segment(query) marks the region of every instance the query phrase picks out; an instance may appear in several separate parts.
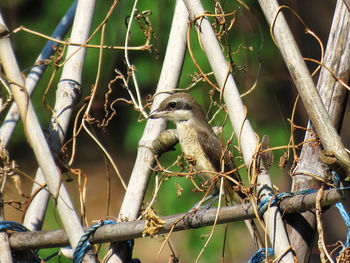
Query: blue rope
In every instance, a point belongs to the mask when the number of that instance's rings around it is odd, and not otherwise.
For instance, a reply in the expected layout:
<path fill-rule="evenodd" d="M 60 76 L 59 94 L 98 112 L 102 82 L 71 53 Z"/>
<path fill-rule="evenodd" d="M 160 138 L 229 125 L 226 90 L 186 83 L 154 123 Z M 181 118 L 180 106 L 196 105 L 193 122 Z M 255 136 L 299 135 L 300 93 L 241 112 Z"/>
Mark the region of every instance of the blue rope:
<path fill-rule="evenodd" d="M 294 192 L 286 192 L 280 193 L 275 196 L 271 195 L 271 194 L 267 197 L 260 201 L 260 202 L 258 205 L 258 213 L 261 218 L 268 208 L 270 203 L 270 206 L 276 205 L 279 202 L 288 197 L 292 197 L 294 196 L 308 194 L 317 192 L 317 190 L 311 189 L 304 189 L 306 190 L 301 190 Z"/>
<path fill-rule="evenodd" d="M 341 216 L 347 227 L 347 238 L 345 244 L 345 248 L 348 248 L 350 243 L 350 218 L 341 202 L 337 202 L 335 205 L 337 208 Z M 340 184 L 340 177 L 335 171 L 331 171 L 333 181 L 337 188 Z M 348 188 L 347 186 L 346 188 Z"/>
<path fill-rule="evenodd" d="M 23 225 L 19 223 L 12 221 L 7 221 L 3 220 L 5 221 L 0 221 L 0 230 L 9 230 L 19 232 L 30 232 L 30 230 Z M 33 261 L 34 263 L 38 263 L 41 262 L 40 257 L 39 259 L 38 251 L 37 249 L 33 249 Z"/>
<path fill-rule="evenodd" d="M 332 170 L 331 173 L 332 175 L 332 179 L 336 187 L 339 187 L 340 183 L 340 177 L 336 172 Z"/>
<path fill-rule="evenodd" d="M 258 263 L 260 262 L 266 258 L 266 248 L 263 248 L 259 250 L 249 259 L 248 263 Z M 274 252 L 272 248 L 268 248 L 267 250 L 268 256 L 270 256 L 274 254 Z"/>
<path fill-rule="evenodd" d="M 318 192 L 314 189 L 307 189 L 294 192 L 285 192 L 278 194 L 274 197 L 271 193 L 258 204 L 258 213 L 261 218 L 270 205 L 271 206 L 275 205 L 282 200 L 287 197 L 292 197 L 294 196 L 308 194 Z M 350 218 L 343 206 L 341 202 L 337 202 L 335 205 L 339 211 L 347 227 L 347 239 L 345 243 L 345 247 L 348 248 L 350 244 Z M 265 257 L 265 249 L 261 249 L 255 253 L 249 261 L 249 263 L 254 263 L 262 261 Z M 332 172 L 333 181 L 336 186 L 334 189 L 340 190 L 349 189 L 350 187 L 339 188 L 340 180 L 340 176 L 333 171 Z M 268 256 L 273 255 L 273 249 L 269 247 L 268 252 Z"/>
<path fill-rule="evenodd" d="M 88 247 L 90 244 L 89 240 L 90 238 L 95 232 L 98 228 L 104 225 L 115 224 L 116 224 L 116 222 L 112 220 L 102 220 L 93 225 L 83 234 L 76 247 L 73 256 L 73 262 L 76 263 L 81 263 L 84 256 L 86 252 Z"/>
<path fill-rule="evenodd" d="M 11 221 L 0 221 L 0 230 L 10 230 L 18 232 L 30 232 L 30 230 L 23 225 L 19 223 Z"/>
<path fill-rule="evenodd" d="M 48 261 L 58 255 L 59 255 L 59 253 L 61 252 L 57 251 L 52 254 L 43 259 L 44 262 Z"/>
<path fill-rule="evenodd" d="M 338 209 L 347 227 L 347 238 L 345 243 L 345 247 L 347 248 L 349 247 L 350 239 L 350 220 L 349 216 L 346 211 L 342 203 L 340 202 L 339 202 L 334 205 L 338 208 Z"/>
<path fill-rule="evenodd" d="M 258 213 L 261 218 L 266 211 L 270 203 L 271 207 L 272 206 L 276 204 L 282 200 L 287 197 L 292 197 L 294 196 L 308 194 L 317 192 L 317 190 L 313 189 L 304 189 L 306 190 L 302 190 L 294 192 L 286 192 L 278 194 L 275 197 L 271 194 L 260 202 L 258 205 Z M 347 239 L 345 243 L 345 247 L 348 248 L 350 244 L 350 218 L 346 211 L 341 202 L 337 202 L 335 205 L 339 211 L 347 227 Z M 333 182 L 336 186 L 337 187 L 333 189 L 341 190 L 348 189 L 350 188 L 348 187 L 339 188 L 340 181 L 340 177 L 339 176 L 336 172 L 332 171 L 331 170 Z"/>

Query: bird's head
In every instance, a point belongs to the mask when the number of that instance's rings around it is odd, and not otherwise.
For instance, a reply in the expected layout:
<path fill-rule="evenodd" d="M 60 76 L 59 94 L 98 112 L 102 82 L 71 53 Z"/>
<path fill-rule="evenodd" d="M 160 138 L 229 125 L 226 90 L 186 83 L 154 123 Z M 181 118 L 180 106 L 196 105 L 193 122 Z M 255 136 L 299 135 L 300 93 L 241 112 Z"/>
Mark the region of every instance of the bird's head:
<path fill-rule="evenodd" d="M 182 93 L 176 93 L 168 97 L 162 101 L 157 110 L 153 111 L 148 118 L 156 119 L 154 118 L 163 118 L 173 122 L 176 124 L 187 121 L 191 120 L 196 121 L 201 121 L 205 120 L 204 114 L 201 108 L 197 102 L 190 94 L 181 92 Z"/>

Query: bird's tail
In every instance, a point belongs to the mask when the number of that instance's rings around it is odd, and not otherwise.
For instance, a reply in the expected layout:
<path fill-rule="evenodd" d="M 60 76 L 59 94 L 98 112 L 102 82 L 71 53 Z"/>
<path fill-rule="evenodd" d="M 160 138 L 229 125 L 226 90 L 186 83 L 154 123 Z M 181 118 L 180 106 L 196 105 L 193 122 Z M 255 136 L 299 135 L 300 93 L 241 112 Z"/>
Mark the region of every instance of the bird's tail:
<path fill-rule="evenodd" d="M 265 247 L 263 240 L 253 219 L 248 219 L 250 220 L 245 220 L 245 223 L 254 241 L 255 245 L 257 249 L 260 249 Z"/>

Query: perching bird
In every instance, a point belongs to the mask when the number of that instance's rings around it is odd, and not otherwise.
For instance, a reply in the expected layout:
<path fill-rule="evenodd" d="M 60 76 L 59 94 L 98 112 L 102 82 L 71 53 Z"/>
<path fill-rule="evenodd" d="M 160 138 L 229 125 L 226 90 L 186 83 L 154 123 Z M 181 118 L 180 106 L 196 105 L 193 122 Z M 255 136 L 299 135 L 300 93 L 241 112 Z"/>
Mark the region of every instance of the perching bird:
<path fill-rule="evenodd" d="M 241 179 L 232 160 L 227 152 L 223 152 L 223 146 L 211 127 L 206 120 L 205 116 L 200 106 L 194 98 L 189 93 L 175 93 L 162 101 L 158 109 L 154 111 L 150 114 L 149 118 L 163 118 L 173 122 L 176 126 L 177 134 L 184 157 L 188 164 L 194 168 L 204 180 L 211 180 L 217 176 L 217 173 L 226 173 L 238 183 L 236 184 L 228 179 L 224 179 L 224 189 L 226 198 L 230 201 L 236 201 L 244 199 L 246 195 L 239 191 L 240 187 L 236 185 L 241 183 Z M 218 179 L 217 188 L 220 185 Z"/>

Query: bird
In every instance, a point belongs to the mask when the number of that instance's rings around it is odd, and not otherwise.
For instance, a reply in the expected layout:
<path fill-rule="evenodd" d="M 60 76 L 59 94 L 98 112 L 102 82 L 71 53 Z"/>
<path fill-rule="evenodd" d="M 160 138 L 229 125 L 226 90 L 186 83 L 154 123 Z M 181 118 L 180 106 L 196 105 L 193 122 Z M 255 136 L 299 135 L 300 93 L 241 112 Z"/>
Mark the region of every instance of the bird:
<path fill-rule="evenodd" d="M 154 119 L 162 118 L 175 123 L 177 135 L 185 161 L 196 171 L 198 171 L 200 177 L 205 181 L 212 180 L 217 177 L 218 173 L 225 173 L 234 180 L 224 179 L 224 191 L 227 202 L 236 203 L 240 200 L 244 200 L 247 196 L 241 190 L 242 181 L 235 165 L 228 152 L 223 150 L 222 144 L 212 128 L 207 121 L 204 113 L 201 107 L 190 93 L 182 92 L 171 94 L 160 103 L 158 108 L 150 113 L 149 118 Z M 220 181 L 219 179 L 216 184 L 216 192 L 219 189 Z"/>

